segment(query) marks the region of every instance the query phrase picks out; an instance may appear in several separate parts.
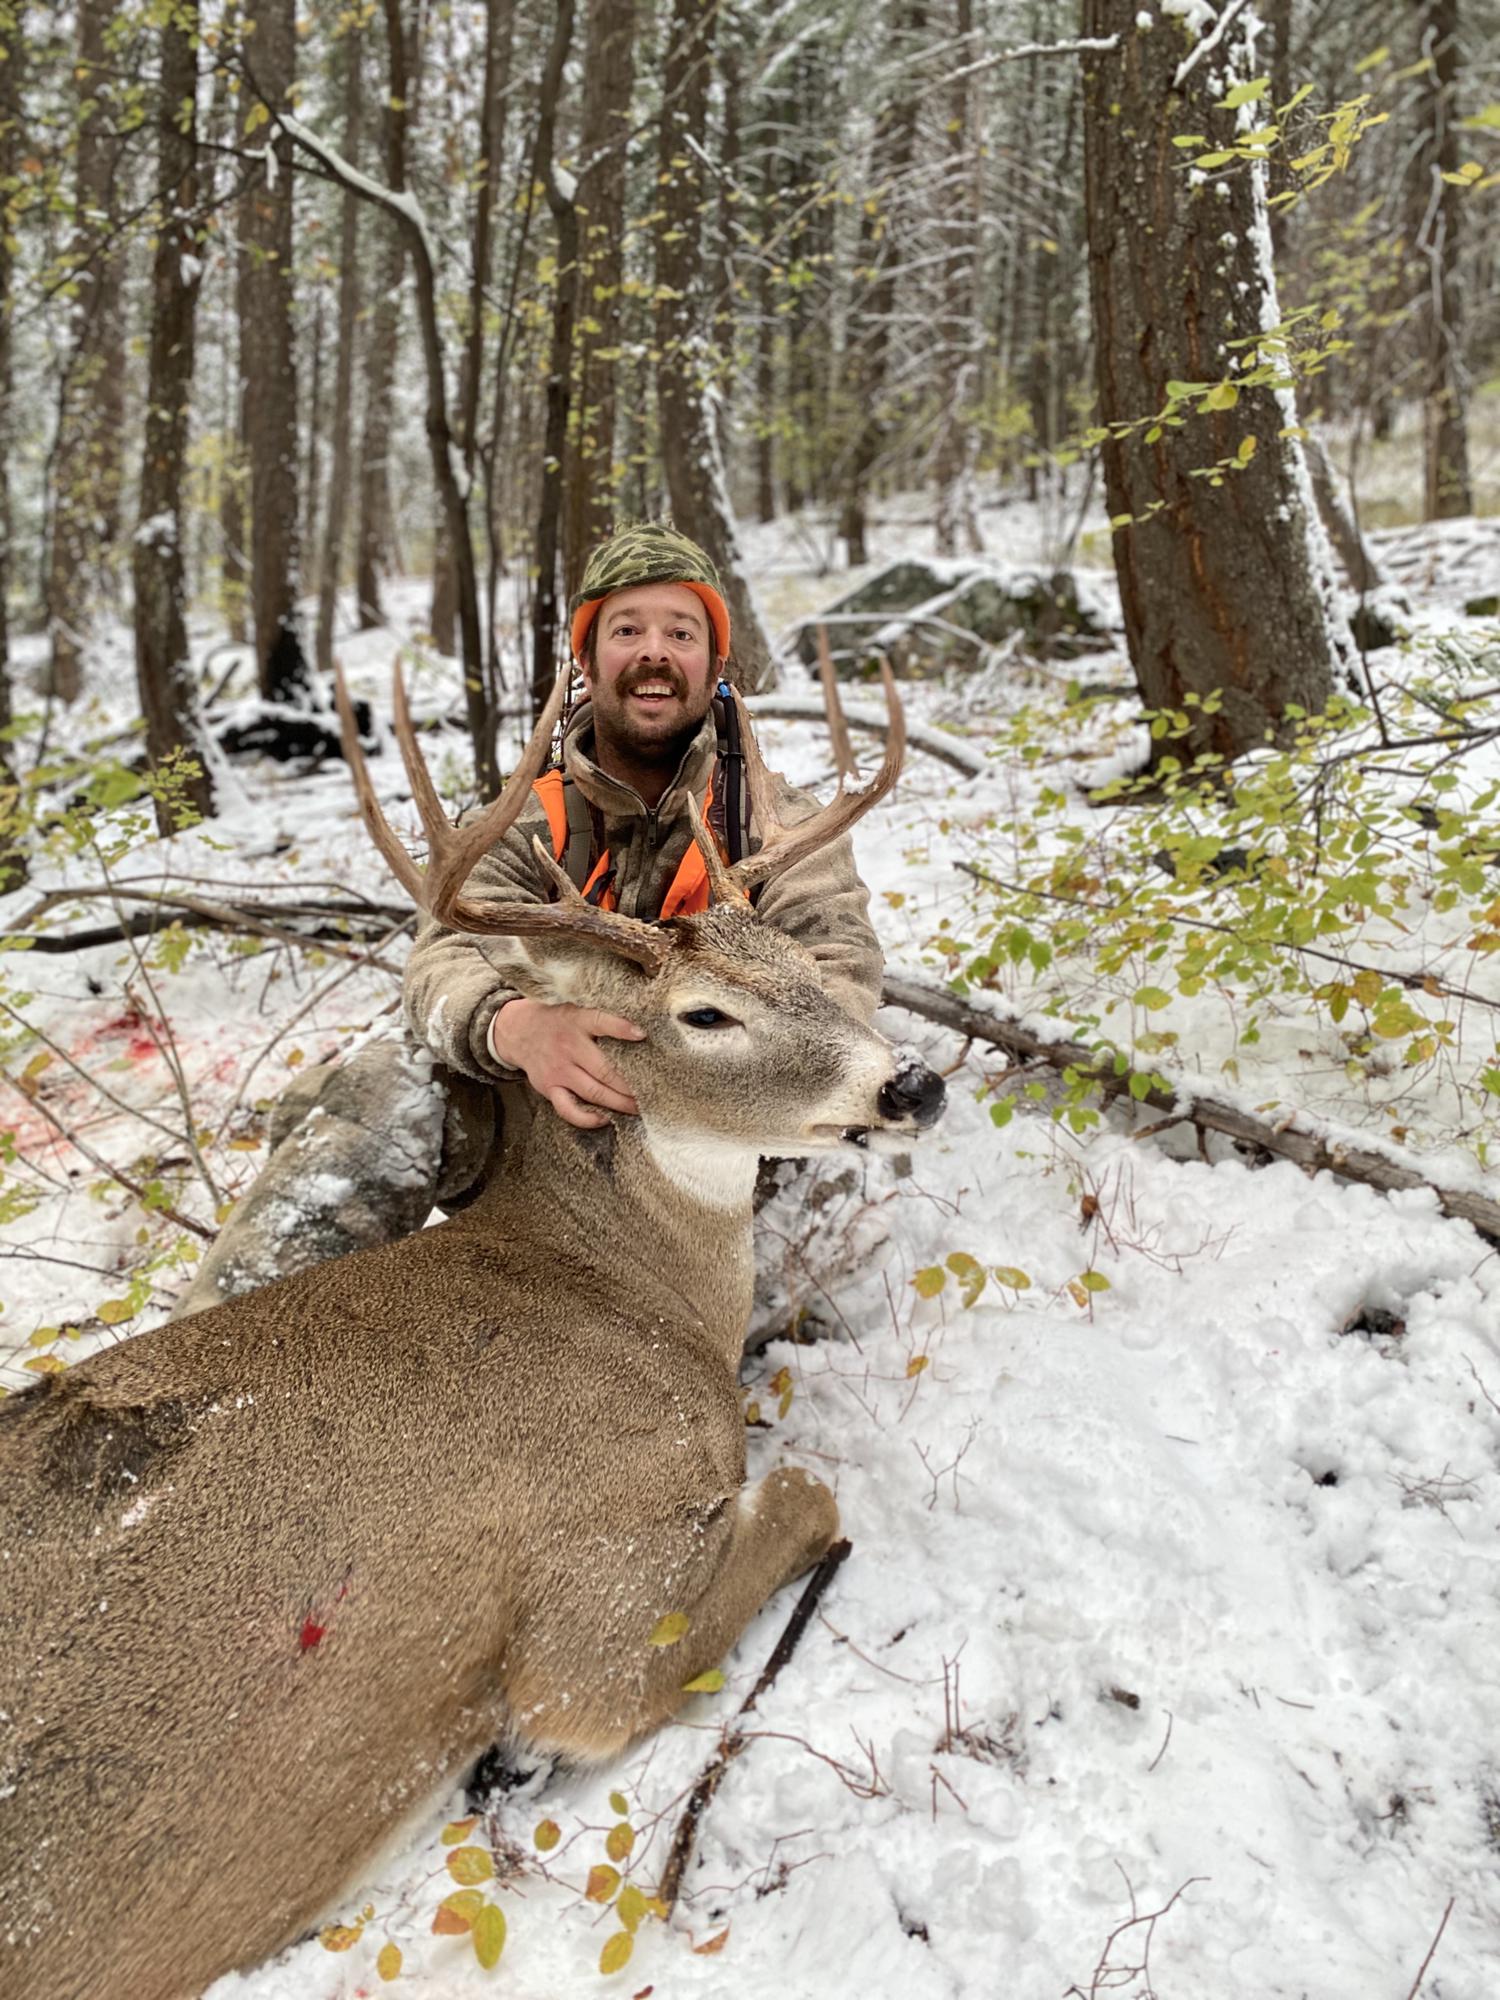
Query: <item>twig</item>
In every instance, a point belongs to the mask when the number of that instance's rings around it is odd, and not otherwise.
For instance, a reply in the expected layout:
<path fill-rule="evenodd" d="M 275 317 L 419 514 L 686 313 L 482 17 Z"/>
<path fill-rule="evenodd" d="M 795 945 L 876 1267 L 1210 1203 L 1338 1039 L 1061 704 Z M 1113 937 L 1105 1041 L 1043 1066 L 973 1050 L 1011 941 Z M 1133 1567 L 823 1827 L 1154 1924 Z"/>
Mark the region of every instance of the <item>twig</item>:
<path fill-rule="evenodd" d="M 674 1834 L 658 1892 L 669 1913 L 674 1907 L 702 1817 L 710 1805 L 730 1765 L 742 1752 L 752 1738 L 736 1725 L 755 1708 L 758 1698 L 769 1688 L 792 1655 L 823 1593 L 850 1551 L 850 1542 L 841 1540 L 833 1544 L 812 1573 L 781 1636 L 735 1718 L 736 1726 L 727 1734 L 719 1750 L 695 1783 Z"/>
<path fill-rule="evenodd" d="M 1416 2000 L 1420 1987 L 1437 1951 L 1455 1904 L 1456 1898 L 1450 1897 L 1435 1935 L 1418 1971 L 1414 1982 L 1406 1996 L 1406 2000 Z"/>
<path fill-rule="evenodd" d="M 100 1171 L 127 1191 L 150 1212 L 160 1213 L 175 1224 L 207 1241 L 213 1241 L 216 1232 L 185 1215 L 163 1199 L 148 1198 L 146 1191 L 139 1183 L 104 1159 L 75 1133 L 69 1131 L 39 1098 L 34 1098 L 14 1079 L 7 1076 L 3 1079 L 56 1130 L 62 1138 Z"/>
<path fill-rule="evenodd" d="M 1148 1086 L 1140 1102 L 1295 1163 L 1310 1172 L 1324 1171 L 1386 1191 L 1426 1188 L 1447 1214 L 1467 1221 L 1490 1237 L 1500 1238 L 1500 1201 L 1466 1189 L 1445 1189 L 1414 1169 L 1373 1151 L 1325 1139 L 1291 1124 L 1273 1125 L 1216 1100 L 1194 1095 L 1185 1080 L 1176 1091 Z M 883 986 L 882 1003 L 900 1007 L 1022 1058 L 1061 1071 L 1074 1070 L 1089 1077 L 1103 1096 L 1114 1099 L 1130 1090 L 1130 1075 L 1116 1076 L 1109 1055 L 1075 1042 L 1049 1042 L 1015 1022 L 906 974 L 888 974 Z"/>
<path fill-rule="evenodd" d="M 1171 1711 L 1165 1711 L 1167 1718 L 1167 1727 L 1161 1747 L 1147 1768 L 1148 1774 L 1154 1771 L 1161 1762 L 1169 1746 L 1173 1727 L 1173 1716 Z"/>

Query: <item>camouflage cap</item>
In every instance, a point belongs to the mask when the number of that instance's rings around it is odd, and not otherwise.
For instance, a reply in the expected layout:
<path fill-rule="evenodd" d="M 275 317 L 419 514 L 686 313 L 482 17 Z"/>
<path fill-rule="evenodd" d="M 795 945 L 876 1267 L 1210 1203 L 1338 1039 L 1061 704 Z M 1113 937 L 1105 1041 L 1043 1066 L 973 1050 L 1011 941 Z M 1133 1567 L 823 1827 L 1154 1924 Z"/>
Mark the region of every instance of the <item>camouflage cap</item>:
<path fill-rule="evenodd" d="M 654 522 L 624 525 L 591 553 L 572 607 L 571 643 L 574 656 L 581 659 L 590 627 L 603 600 L 621 589 L 655 583 L 683 585 L 703 601 L 713 626 L 718 657 L 727 657 L 730 646 L 730 621 L 715 565 L 703 549 L 673 527 Z"/>

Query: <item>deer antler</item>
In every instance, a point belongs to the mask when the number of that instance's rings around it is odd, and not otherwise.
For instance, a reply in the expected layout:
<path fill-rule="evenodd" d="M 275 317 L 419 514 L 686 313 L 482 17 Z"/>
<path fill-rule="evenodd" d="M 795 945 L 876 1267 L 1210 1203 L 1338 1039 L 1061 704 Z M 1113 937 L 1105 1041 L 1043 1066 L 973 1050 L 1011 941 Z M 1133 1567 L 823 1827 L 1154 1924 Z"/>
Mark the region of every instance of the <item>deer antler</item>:
<path fill-rule="evenodd" d="M 904 713 L 889 665 L 882 662 L 882 678 L 890 719 L 885 755 L 875 776 L 858 791 L 846 791 L 841 773 L 838 793 L 830 802 L 803 822 L 785 825 L 776 810 L 770 777 L 759 749 L 748 712 L 737 689 L 732 694 L 738 708 L 753 822 L 763 838 L 761 849 L 724 871 L 732 890 L 741 893 L 779 873 L 845 833 L 894 787 L 902 766 L 906 737 Z M 831 727 L 834 712 L 843 723 L 836 693 L 830 696 L 825 680 L 825 696 L 829 699 Z"/>
<path fill-rule="evenodd" d="M 552 732 L 566 696 L 569 670 L 561 671 L 524 752 L 495 801 L 464 826 L 455 829 L 444 810 L 417 742 L 398 662 L 394 677 L 394 722 L 398 743 L 429 846 L 428 869 L 419 869 L 383 814 L 366 765 L 341 669 L 335 669 L 335 691 L 343 744 L 368 832 L 390 868 L 417 905 L 449 928 L 478 935 L 519 936 L 569 936 L 634 960 L 654 974 L 671 948 L 671 939 L 651 925 L 589 905 L 538 841 L 533 844 L 539 863 L 563 893 L 561 903 L 478 902 L 461 893 L 475 865 L 513 826 L 546 762 Z"/>

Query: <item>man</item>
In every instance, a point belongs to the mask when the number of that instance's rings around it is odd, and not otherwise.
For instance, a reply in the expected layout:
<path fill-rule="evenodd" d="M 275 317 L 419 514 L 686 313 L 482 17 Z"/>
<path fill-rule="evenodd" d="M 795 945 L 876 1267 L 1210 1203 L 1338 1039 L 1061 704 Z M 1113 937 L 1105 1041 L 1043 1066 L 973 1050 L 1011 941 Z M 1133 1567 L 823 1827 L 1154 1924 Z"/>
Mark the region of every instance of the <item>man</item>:
<path fill-rule="evenodd" d="M 504 1121 L 528 1117 L 536 1094 L 578 1128 L 598 1127 L 637 1108 L 610 1060 L 607 1042 L 641 1036 L 624 1018 L 570 1005 L 545 1005 L 516 994 L 483 939 L 424 920 L 409 960 L 403 989 L 407 1037 L 373 1040 L 342 1064 L 311 1071 L 287 1090 L 272 1119 L 272 1158 L 211 1249 L 176 1314 L 196 1311 L 328 1257 L 418 1229 L 435 1203 L 457 1208 L 481 1186 Z M 686 808 L 695 797 L 727 859 L 758 845 L 740 784 L 734 706 L 716 693 L 729 662 L 730 622 L 712 562 L 689 538 L 663 526 L 624 528 L 592 554 L 573 608 L 571 642 L 587 691 L 564 731 L 561 767 L 540 780 L 526 809 L 468 880 L 468 897 L 531 902 L 546 899 L 531 840 L 547 842 L 579 887 L 605 906 L 650 922 L 704 905 L 707 891 Z M 756 903 L 762 917 L 801 942 L 819 963 L 827 990 L 867 1019 L 877 1005 L 882 961 L 847 837 L 773 877 Z M 780 816 L 794 822 L 816 809 L 816 801 L 777 780 Z"/>

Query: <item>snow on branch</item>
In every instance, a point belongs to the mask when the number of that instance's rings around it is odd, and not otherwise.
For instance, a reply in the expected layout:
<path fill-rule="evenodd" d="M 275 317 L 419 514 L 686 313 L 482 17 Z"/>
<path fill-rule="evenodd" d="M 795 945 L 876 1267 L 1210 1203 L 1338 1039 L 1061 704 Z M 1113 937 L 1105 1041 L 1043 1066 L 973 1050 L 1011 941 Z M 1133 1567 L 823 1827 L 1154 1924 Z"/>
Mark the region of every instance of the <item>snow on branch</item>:
<path fill-rule="evenodd" d="M 926 95 L 1003 64 L 1027 59 L 1070 55 L 1089 52 L 1108 53 L 1119 47 L 1119 35 L 1098 38 L 1083 38 L 1065 42 L 1029 44 L 995 52 L 951 72 L 947 76 L 928 86 L 920 95 Z"/>
<path fill-rule="evenodd" d="M 1178 67 L 1174 77 L 1174 88 L 1180 88 L 1198 61 L 1221 41 L 1234 18 L 1242 11 L 1246 0 L 1228 0 L 1211 31 L 1198 42 Z M 1181 11 L 1169 7 L 1167 11 Z"/>
<path fill-rule="evenodd" d="M 436 246 L 420 204 L 410 191 L 398 191 L 365 175 L 350 163 L 333 147 L 299 119 L 284 112 L 276 112 L 276 122 L 289 137 L 324 168 L 329 175 L 350 191 L 396 215 L 416 236 L 431 272 L 436 273 L 439 267 Z"/>

